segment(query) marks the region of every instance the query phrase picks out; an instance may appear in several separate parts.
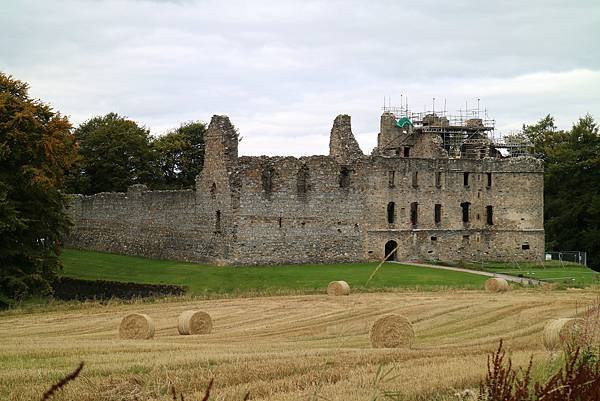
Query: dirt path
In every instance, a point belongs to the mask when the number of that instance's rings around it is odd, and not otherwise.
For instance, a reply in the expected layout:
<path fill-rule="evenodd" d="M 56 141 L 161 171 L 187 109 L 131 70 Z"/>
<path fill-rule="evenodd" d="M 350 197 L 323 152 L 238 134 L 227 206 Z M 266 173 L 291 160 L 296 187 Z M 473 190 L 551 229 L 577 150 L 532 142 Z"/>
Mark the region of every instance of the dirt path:
<path fill-rule="evenodd" d="M 436 265 L 402 261 L 404 262 L 398 262 L 394 261 L 390 263 L 395 263 L 414 266 L 418 266 L 439 269 L 446 270 L 469 273 L 474 274 L 491 277 L 495 277 L 502 278 L 508 281 L 517 283 L 525 285 L 539 285 L 544 283 L 539 280 L 514 276 L 500 273 L 496 273 L 453 267 Z"/>

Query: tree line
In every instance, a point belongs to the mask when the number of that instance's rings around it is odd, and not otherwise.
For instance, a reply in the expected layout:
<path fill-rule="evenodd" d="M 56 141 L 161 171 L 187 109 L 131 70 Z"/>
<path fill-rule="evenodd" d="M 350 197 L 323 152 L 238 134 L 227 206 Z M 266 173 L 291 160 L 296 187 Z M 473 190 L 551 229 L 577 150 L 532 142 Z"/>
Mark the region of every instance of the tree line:
<path fill-rule="evenodd" d="M 191 188 L 203 165 L 205 124 L 198 121 L 188 122 L 160 137 L 153 139 L 148 129 L 123 116 L 113 113 L 93 118 L 74 128 L 66 118 L 46 104 L 29 96 L 27 84 L 0 72 L 0 307 L 5 307 L 17 300 L 36 295 L 49 295 L 52 291 L 51 286 L 61 268 L 60 257 L 61 241 L 71 225 L 68 214 L 69 193 L 91 194 L 101 192 L 125 191 L 131 184 L 145 184 L 154 189 L 174 189 Z M 589 114 L 579 119 L 569 130 L 558 130 L 552 117 L 546 116 L 534 125 L 523 125 L 523 138 L 531 142 L 533 152 L 541 154 L 545 165 L 544 212 L 547 250 L 587 250 L 589 264 L 600 271 L 600 137 L 597 124 Z"/>

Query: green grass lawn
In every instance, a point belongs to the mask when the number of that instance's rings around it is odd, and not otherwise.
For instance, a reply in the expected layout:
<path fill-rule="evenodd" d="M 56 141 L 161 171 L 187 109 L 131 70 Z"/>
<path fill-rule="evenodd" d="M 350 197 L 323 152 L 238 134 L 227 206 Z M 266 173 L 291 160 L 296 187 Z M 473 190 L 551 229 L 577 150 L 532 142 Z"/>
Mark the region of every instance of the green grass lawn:
<path fill-rule="evenodd" d="M 559 261 L 546 261 L 542 264 L 539 262 L 521 262 L 517 263 L 503 262 L 486 262 L 482 263 L 469 262 L 465 263 L 464 267 L 494 272 L 526 277 L 556 283 L 570 287 L 584 287 L 592 285 L 600 285 L 600 273 L 575 263 L 562 263 Z"/>
<path fill-rule="evenodd" d="M 192 295 L 251 293 L 310 292 L 323 291 L 331 280 L 346 280 L 354 290 L 373 290 L 386 288 L 427 289 L 452 288 L 481 289 L 486 277 L 472 274 L 387 263 L 382 266 L 366 288 L 365 284 L 378 263 L 265 266 L 241 267 L 220 267 L 182 262 L 151 259 L 96 252 L 65 249 L 61 256 L 64 266 L 63 276 L 84 279 L 98 279 L 155 284 L 172 284 L 186 286 Z"/>

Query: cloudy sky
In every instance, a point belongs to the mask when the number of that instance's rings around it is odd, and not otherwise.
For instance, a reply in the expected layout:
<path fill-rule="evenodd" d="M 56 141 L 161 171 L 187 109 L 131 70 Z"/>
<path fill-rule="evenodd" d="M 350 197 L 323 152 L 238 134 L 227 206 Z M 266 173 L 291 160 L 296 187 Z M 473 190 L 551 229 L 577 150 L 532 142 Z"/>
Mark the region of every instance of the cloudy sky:
<path fill-rule="evenodd" d="M 563 129 L 588 112 L 600 120 L 600 4 L 599 0 L 405 1 L 316 1 L 92 0 L 0 0 L 0 70 L 30 83 L 32 96 L 45 100 L 76 123 L 113 111 L 130 117 L 159 135 L 187 120 L 209 121 L 212 114 L 228 114 L 243 136 L 240 146 L 241 155 L 298 155 L 327 153 L 330 127 L 337 113 L 351 114 L 354 133 L 366 154 L 374 147 L 384 96 L 398 106 L 402 94 L 416 111 L 431 107 L 434 96 L 439 110 L 446 99 L 448 111 L 477 105 L 477 98 L 497 121 L 498 131 L 506 133 L 551 113 Z"/>

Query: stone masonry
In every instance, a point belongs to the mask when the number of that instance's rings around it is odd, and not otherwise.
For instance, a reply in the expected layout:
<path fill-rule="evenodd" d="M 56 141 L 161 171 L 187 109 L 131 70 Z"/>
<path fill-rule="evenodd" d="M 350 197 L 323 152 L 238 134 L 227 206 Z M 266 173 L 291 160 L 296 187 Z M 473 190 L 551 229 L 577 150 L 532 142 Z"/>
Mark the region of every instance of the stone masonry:
<path fill-rule="evenodd" d="M 160 258 L 233 265 L 348 262 L 380 260 L 389 254 L 392 259 L 457 260 L 530 260 L 542 258 L 544 250 L 543 207 L 543 168 L 540 161 L 531 157 L 493 157 L 494 149 L 482 149 L 479 158 L 449 157 L 438 134 L 396 127 L 392 115 L 383 113 L 377 147 L 369 157 L 363 154 L 351 131 L 349 115 L 338 115 L 331 131 L 329 156 L 289 157 L 238 157 L 238 133 L 226 116 L 213 116 L 205 137 L 206 149 L 203 170 L 197 178 L 195 190 L 171 191 L 148 191 L 144 185 L 131 186 L 126 193 L 102 193 L 90 196 L 76 195 L 70 210 L 75 226 L 65 243 L 70 247 Z"/>

